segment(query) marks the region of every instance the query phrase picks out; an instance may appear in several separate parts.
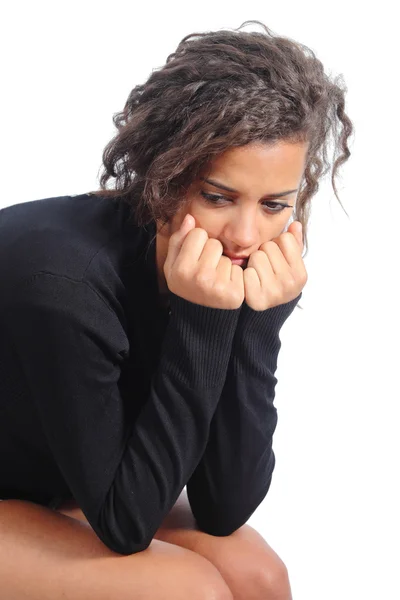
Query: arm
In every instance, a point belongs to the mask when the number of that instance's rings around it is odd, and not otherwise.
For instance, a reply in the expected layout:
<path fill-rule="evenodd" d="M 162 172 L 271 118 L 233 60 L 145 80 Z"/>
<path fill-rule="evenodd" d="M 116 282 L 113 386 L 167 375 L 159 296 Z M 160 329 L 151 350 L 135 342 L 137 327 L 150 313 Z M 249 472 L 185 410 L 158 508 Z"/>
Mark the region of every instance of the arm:
<path fill-rule="evenodd" d="M 188 498 L 194 517 L 202 530 L 213 535 L 227 536 L 245 523 L 264 499 L 270 486 L 275 463 L 272 441 L 277 422 L 277 412 L 273 403 L 275 395 L 277 359 L 281 345 L 279 334 L 280 329 L 301 298 L 302 292 L 297 298 L 285 304 L 262 311 L 255 311 L 245 303 L 243 304 L 233 343 L 226 379 L 218 406 L 212 419 L 207 447 L 195 471 L 187 483 Z"/>
<path fill-rule="evenodd" d="M 202 456 L 208 440 L 210 423 L 218 403 L 226 374 L 233 337 L 240 311 L 215 309 L 193 304 L 175 295 L 171 297 L 172 315 L 164 338 L 159 365 L 152 378 L 149 396 L 136 402 L 144 403 L 135 419 L 130 418 L 130 406 L 136 398 L 122 398 L 118 385 L 124 355 L 129 351 L 129 343 L 118 315 L 89 283 L 41 272 L 25 284 L 5 311 L 6 323 L 13 323 L 7 332 L 18 355 L 30 394 L 37 411 L 48 446 L 70 490 L 98 537 L 111 549 L 122 554 L 131 554 L 147 548 L 164 518 L 171 509 Z"/>

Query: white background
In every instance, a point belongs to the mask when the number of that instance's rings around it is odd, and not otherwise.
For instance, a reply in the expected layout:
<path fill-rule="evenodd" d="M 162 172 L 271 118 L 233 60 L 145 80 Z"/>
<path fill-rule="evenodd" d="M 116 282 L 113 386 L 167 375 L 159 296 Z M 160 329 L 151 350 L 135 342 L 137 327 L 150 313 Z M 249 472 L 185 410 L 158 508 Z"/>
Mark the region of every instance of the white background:
<path fill-rule="evenodd" d="M 324 3 L 311 1 L 275 3 L 246 1 L 242 6 L 226 1 L 146 3 L 124 2 L 36 2 L 11 2 L 1 12 L 1 180 L 0 207 L 52 196 L 78 194 L 97 188 L 102 149 L 115 132 L 111 116 L 122 108 L 132 87 L 145 81 L 153 69 L 160 68 L 184 36 L 194 32 L 238 27 L 246 20 L 259 19 L 276 33 L 290 37 L 313 48 L 329 73 L 343 75 L 348 88 L 346 110 L 356 127 L 351 156 L 338 179 L 339 195 L 350 217 L 345 215 L 334 195 L 328 176 L 314 199 L 309 231 L 309 250 L 305 262 L 309 278 L 300 303 L 281 331 L 282 346 L 278 362 L 276 397 L 279 420 L 273 443 L 277 461 L 270 492 L 249 521 L 285 561 L 290 575 L 294 600 L 375 600 L 400 598 L 399 563 L 399 491 L 398 346 L 399 210 L 399 52 L 394 3 L 380 2 L 372 12 L 365 3 L 352 13 L 352 2 Z"/>

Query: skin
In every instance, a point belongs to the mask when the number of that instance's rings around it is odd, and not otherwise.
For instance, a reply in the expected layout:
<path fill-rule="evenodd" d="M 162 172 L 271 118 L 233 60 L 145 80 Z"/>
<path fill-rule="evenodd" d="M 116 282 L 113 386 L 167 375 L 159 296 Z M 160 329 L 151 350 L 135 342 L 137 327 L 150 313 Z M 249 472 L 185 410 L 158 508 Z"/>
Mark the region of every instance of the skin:
<path fill-rule="evenodd" d="M 260 534 L 247 523 L 228 536 L 214 536 L 199 530 L 189 504 L 186 488 L 184 488 L 177 501 L 162 523 L 154 536 L 153 545 L 143 552 L 132 556 L 136 557 L 157 550 L 157 540 L 167 544 L 163 553 L 170 552 L 176 546 L 183 548 L 203 557 L 216 568 L 231 594 L 220 596 L 227 600 L 293 600 L 287 568 L 279 556 Z M 87 519 L 74 500 L 66 502 L 58 508 L 56 512 L 82 522 L 92 531 Z M 183 572 L 179 577 L 180 585 L 182 585 Z M 156 559 L 153 558 L 154 564 L 153 568 L 157 569 Z M 98 543 L 95 533 L 93 542 Z"/>
<path fill-rule="evenodd" d="M 247 523 L 228 536 L 213 536 L 199 530 L 193 516 L 185 489 L 157 531 L 149 548 L 132 556 L 120 556 L 107 549 L 98 539 L 75 501 L 66 502 L 55 511 L 27 502 L 14 500 L 2 501 L 0 513 L 0 536 L 8 542 L 0 547 L 0 578 L 4 587 L 12 590 L 12 596 L 25 597 L 28 584 L 30 597 L 47 599 L 60 598 L 131 598 L 138 593 L 140 597 L 169 598 L 187 597 L 185 590 L 190 589 L 193 598 L 205 597 L 205 579 L 209 597 L 230 600 L 292 600 L 288 573 L 283 561 L 255 529 Z M 292 214 L 297 193 L 275 201 L 289 204 L 289 208 L 277 214 L 262 205 L 265 195 L 298 188 L 303 176 L 307 148 L 305 144 L 279 143 L 271 147 L 255 144 L 229 150 L 215 159 L 205 176 L 236 189 L 237 193 L 226 192 L 200 180 L 195 180 L 188 190 L 187 202 L 165 227 L 157 223 L 156 254 L 160 298 L 166 297 L 168 290 L 163 270 L 168 251 L 169 238 L 179 227 L 188 211 L 194 217 L 197 227 L 203 228 L 211 238 L 219 239 L 225 251 L 248 256 L 257 251 L 262 244 L 273 240 L 283 233 Z M 200 194 L 201 190 L 227 198 L 219 205 L 208 204 Z M 297 228 L 292 222 L 289 229 L 295 236 Z M 200 592 L 196 592 L 196 582 L 203 586 Z"/>
<path fill-rule="evenodd" d="M 222 244 L 224 252 L 249 256 L 258 250 L 263 243 L 271 241 L 283 233 L 292 214 L 304 172 L 308 146 L 307 142 L 292 143 L 280 141 L 271 146 L 255 143 L 230 149 L 215 158 L 193 183 L 189 186 L 186 197 L 186 202 L 166 225 L 157 220 L 156 257 L 159 289 L 161 304 L 167 303 L 168 288 L 163 268 L 167 256 L 169 238 L 180 226 L 186 214 L 190 213 L 195 219 L 195 226 L 204 229 L 210 238 L 218 239 Z M 214 180 L 237 191 L 235 194 L 205 182 L 202 178 Z M 216 204 L 207 202 L 200 192 L 224 197 Z M 298 191 L 281 198 L 266 197 L 281 192 L 294 189 Z M 273 213 L 275 202 L 289 205 L 283 211 Z"/>
<path fill-rule="evenodd" d="M 167 255 L 170 236 L 179 228 L 186 214 L 190 213 L 195 218 L 195 226 L 205 229 L 209 237 L 217 239 L 222 243 L 224 252 L 249 256 L 258 250 L 262 244 L 273 240 L 283 233 L 293 212 L 298 191 L 282 198 L 264 198 L 270 195 L 288 190 L 299 189 L 304 172 L 307 149 L 307 143 L 289 143 L 281 141 L 273 146 L 254 144 L 231 149 L 218 156 L 189 188 L 185 204 L 166 225 L 157 221 L 156 256 L 160 302 L 167 303 L 168 288 L 163 269 Z M 185 548 L 202 556 L 218 569 L 229 589 L 234 600 L 292 600 L 292 595 L 287 570 L 282 560 L 257 531 L 246 523 L 230 536 L 220 537 L 210 535 L 199 530 L 192 514 L 185 488 L 175 505 L 166 517 L 154 537 L 157 540 Z M 58 512 L 88 524 L 86 519 L 76 503 L 72 502 L 59 507 Z M 201 177 L 215 180 L 234 189 L 237 193 L 228 192 L 203 181 Z M 201 195 L 201 191 L 226 198 L 218 204 L 210 204 Z M 282 212 L 273 213 L 273 201 L 289 205 Z M 289 229 L 297 236 L 297 229 L 293 222 Z"/>

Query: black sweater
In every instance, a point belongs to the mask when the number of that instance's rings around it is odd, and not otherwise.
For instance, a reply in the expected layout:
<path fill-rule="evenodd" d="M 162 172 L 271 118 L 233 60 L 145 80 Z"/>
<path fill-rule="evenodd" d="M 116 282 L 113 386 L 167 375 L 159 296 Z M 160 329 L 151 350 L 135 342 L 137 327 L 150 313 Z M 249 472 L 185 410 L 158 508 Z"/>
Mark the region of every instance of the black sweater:
<path fill-rule="evenodd" d="M 264 499 L 269 489 L 275 461 L 271 440 L 278 420 L 274 402 L 280 329 L 301 298 L 265 311 L 254 311 L 245 303 L 234 311 L 196 305 L 170 292 L 171 313 L 160 305 L 155 258 L 155 222 L 142 228 L 135 224 L 130 207 L 119 199 L 101 198 L 92 193 L 20 203 L 0 209 L 0 498 L 19 498 L 47 505 L 54 497 L 75 498 L 96 534 L 110 549 L 125 555 L 145 550 L 186 484 L 189 503 L 201 531 L 225 537 L 244 524 Z"/>

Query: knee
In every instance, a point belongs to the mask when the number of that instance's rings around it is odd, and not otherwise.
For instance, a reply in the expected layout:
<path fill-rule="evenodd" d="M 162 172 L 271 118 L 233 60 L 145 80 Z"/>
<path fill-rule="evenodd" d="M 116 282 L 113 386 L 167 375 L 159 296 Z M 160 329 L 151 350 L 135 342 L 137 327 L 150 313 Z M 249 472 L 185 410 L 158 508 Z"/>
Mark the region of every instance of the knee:
<path fill-rule="evenodd" d="M 192 600 L 234 600 L 233 594 L 218 569 L 209 561 L 197 554 L 195 560 L 192 564 L 193 569 L 188 569 L 184 575 L 188 585 L 188 590 L 191 590 L 187 597 L 191 597 Z"/>
<path fill-rule="evenodd" d="M 163 553 L 163 564 L 167 574 L 167 580 L 171 583 L 172 587 L 171 596 L 165 588 L 165 599 L 170 597 L 176 600 L 184 599 L 197 600 L 234 600 L 233 593 L 220 572 L 215 565 L 205 558 L 191 550 L 169 544 L 165 544 L 157 540 L 153 540 L 150 547 L 154 550 L 159 550 L 155 544 L 163 544 L 161 550 Z"/>
<path fill-rule="evenodd" d="M 257 580 L 260 590 L 260 598 L 265 598 L 265 600 L 292 600 L 291 586 L 290 585 L 288 570 L 282 559 L 277 558 L 274 562 L 268 562 L 268 565 L 263 565 L 257 569 Z"/>

